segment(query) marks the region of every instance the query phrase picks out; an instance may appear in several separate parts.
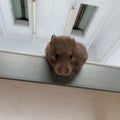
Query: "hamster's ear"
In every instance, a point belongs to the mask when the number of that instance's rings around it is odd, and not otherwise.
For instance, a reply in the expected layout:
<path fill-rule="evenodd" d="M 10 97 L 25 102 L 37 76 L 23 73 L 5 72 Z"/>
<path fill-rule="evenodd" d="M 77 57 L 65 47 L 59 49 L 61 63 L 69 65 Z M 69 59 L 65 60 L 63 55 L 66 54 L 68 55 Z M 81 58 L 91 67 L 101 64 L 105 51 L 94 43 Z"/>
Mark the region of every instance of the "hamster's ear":
<path fill-rule="evenodd" d="M 56 40 L 57 36 L 56 35 L 52 35 L 51 38 L 50 45 L 54 44 L 54 43 Z"/>
<path fill-rule="evenodd" d="M 76 40 L 73 38 L 72 37 L 70 41 L 73 46 L 77 45 L 76 44 Z"/>
<path fill-rule="evenodd" d="M 56 36 L 56 35 L 53 34 L 51 37 L 51 40 L 57 37 Z"/>

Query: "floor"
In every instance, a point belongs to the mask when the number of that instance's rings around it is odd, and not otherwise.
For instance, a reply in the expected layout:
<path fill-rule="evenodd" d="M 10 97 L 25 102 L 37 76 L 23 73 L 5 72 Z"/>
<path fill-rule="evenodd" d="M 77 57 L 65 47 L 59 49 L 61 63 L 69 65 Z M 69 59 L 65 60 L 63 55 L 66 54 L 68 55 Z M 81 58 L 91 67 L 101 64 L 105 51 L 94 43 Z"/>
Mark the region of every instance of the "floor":
<path fill-rule="evenodd" d="M 120 118 L 120 93 L 105 92 L 101 91 L 92 90 L 76 88 L 65 87 L 49 85 L 27 82 L 17 81 L 4 79 L 0 79 L 0 120 L 119 120 Z"/>

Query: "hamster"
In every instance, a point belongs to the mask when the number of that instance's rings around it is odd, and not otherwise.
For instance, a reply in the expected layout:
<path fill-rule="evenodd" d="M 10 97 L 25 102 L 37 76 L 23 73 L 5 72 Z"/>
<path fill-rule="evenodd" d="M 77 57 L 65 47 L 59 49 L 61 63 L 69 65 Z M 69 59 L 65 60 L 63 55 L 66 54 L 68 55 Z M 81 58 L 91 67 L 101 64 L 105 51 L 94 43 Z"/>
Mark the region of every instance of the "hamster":
<path fill-rule="evenodd" d="M 83 44 L 76 42 L 75 39 L 68 36 L 60 36 L 52 35 L 51 40 L 47 45 L 46 49 L 45 50 L 46 57 L 48 61 L 57 75 L 67 76 L 71 75 L 74 70 L 77 69 L 81 68 L 86 61 L 88 57 L 88 54 L 86 49 Z"/>

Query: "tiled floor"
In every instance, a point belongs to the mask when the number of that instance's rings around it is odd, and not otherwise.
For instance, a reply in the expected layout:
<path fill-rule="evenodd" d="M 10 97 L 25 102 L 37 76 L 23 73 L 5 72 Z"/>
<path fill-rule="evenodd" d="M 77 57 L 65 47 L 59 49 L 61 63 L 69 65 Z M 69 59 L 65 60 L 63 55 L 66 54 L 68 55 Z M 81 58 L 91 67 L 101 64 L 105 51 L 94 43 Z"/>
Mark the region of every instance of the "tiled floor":
<path fill-rule="evenodd" d="M 47 85 L 36 83 L 25 82 L 0 79 L 0 120 L 119 120 L 120 118 L 120 93 L 114 93 L 99 91 L 76 88 L 73 88 L 63 87 L 57 86 Z"/>

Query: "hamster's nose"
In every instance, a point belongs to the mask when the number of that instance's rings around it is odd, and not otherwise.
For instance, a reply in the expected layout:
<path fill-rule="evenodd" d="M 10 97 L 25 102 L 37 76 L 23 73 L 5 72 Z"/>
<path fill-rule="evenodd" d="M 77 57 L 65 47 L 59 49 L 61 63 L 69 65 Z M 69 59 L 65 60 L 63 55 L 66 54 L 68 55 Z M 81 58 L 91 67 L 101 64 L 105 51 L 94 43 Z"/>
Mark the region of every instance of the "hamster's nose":
<path fill-rule="evenodd" d="M 69 68 L 67 67 L 62 66 L 58 68 L 58 70 L 61 74 L 65 74 L 69 73 Z"/>

